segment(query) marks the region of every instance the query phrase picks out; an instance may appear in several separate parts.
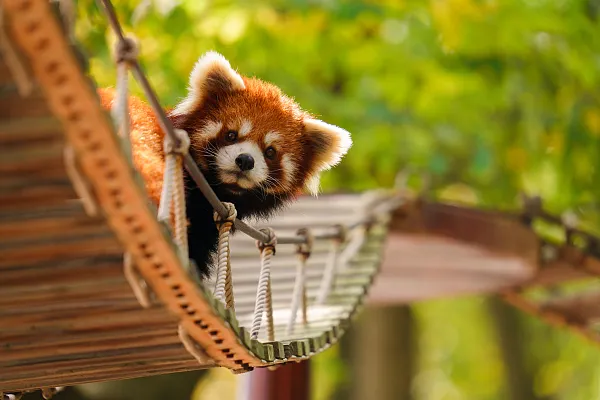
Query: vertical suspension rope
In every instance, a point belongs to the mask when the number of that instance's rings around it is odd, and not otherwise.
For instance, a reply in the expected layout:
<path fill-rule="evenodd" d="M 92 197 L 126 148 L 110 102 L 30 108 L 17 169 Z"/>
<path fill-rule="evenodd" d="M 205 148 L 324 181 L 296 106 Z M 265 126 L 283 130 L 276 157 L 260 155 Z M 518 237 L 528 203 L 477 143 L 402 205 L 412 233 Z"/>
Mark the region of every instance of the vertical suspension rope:
<path fill-rule="evenodd" d="M 271 336 L 268 340 L 274 340 L 274 332 L 272 313 L 272 303 L 270 279 L 271 258 L 275 253 L 275 249 L 277 241 L 274 231 L 270 228 L 260 230 L 267 235 L 269 239 L 266 243 L 257 241 L 257 246 L 261 253 L 261 265 L 252 325 L 251 330 L 251 339 L 257 339 L 260 331 L 263 315 L 266 309 L 268 322 L 268 335 Z"/>
<path fill-rule="evenodd" d="M 326 265 L 317 296 L 316 304 L 322 305 L 327 299 L 332 289 L 335 275 L 336 275 L 341 245 L 345 242 L 347 234 L 347 228 L 343 225 L 336 225 L 336 229 L 338 230 L 338 235 L 331 240 L 331 245 Z"/>
<path fill-rule="evenodd" d="M 72 146 L 66 145 L 64 149 L 63 156 L 65 170 L 77 195 L 81 201 L 84 210 L 88 216 L 93 217 L 97 216 L 99 213 L 99 206 L 90 188 L 89 182 L 85 179 L 80 170 L 75 152 Z"/>
<path fill-rule="evenodd" d="M 60 392 L 65 388 L 63 387 L 49 387 L 45 388 L 41 388 L 42 393 L 42 397 L 46 400 L 49 400 L 53 398 L 55 394 L 59 393 Z"/>
<path fill-rule="evenodd" d="M 265 306 L 265 310 L 267 321 L 267 337 L 268 341 L 275 341 L 274 322 L 273 313 L 272 298 L 272 294 L 271 281 L 269 276 L 267 283 L 266 297 Z"/>
<path fill-rule="evenodd" d="M 224 202 L 223 204 L 226 208 L 228 213 L 227 218 L 222 218 L 219 213 L 215 211 L 214 218 L 216 224 L 219 232 L 217 258 L 217 274 L 214 295 L 216 298 L 224 302 L 226 308 L 234 308 L 234 299 L 231 269 L 230 254 L 230 232 L 233 226 L 237 213 L 235 206 L 231 203 Z"/>
<path fill-rule="evenodd" d="M 165 157 L 165 165 L 163 173 L 163 183 L 161 191 L 160 201 L 157 215 L 157 219 L 162 222 L 169 224 L 171 217 L 171 210 L 173 195 L 173 183 L 175 172 L 175 157 Z M 166 152 L 166 137 L 165 139 L 165 154 Z"/>
<path fill-rule="evenodd" d="M 164 140 L 165 164 L 164 176 L 158 213 L 158 221 L 168 222 L 172 217 L 174 221 L 174 241 L 178 246 L 182 263 L 186 268 L 189 264 L 188 258 L 187 227 L 185 196 L 184 178 L 183 173 L 183 156 L 188 152 L 190 144 L 190 140 L 186 131 L 179 129 L 175 129 L 176 136 L 179 140 L 179 145 L 177 145 L 171 140 L 170 136 L 165 136 Z"/>
<path fill-rule="evenodd" d="M 213 364 L 214 362 L 194 340 L 190 338 L 190 337 L 181 323 L 178 327 L 178 336 L 185 348 L 198 362 L 201 365 Z"/>
<path fill-rule="evenodd" d="M 176 158 L 175 169 L 175 174 L 173 198 L 173 204 L 175 217 L 175 241 L 178 245 L 183 265 L 187 268 L 189 265 L 189 254 L 187 232 L 187 221 L 185 195 L 185 189 L 183 167 L 183 157 L 179 154 Z M 178 136 L 187 138 L 185 139 L 181 139 L 181 143 L 184 149 L 181 154 L 187 153 L 190 141 L 186 132 L 182 130 L 176 130 Z"/>
<path fill-rule="evenodd" d="M 115 59 L 117 66 L 116 97 L 111 108 L 111 114 L 116 123 L 117 130 L 118 134 L 121 138 L 121 145 L 126 155 L 131 159 L 132 155 L 131 151 L 130 134 L 130 123 L 128 101 L 129 90 L 128 82 L 130 63 L 136 61 L 138 56 L 139 52 L 135 39 L 127 37 L 122 41 L 118 41 L 115 46 Z"/>
<path fill-rule="evenodd" d="M 150 308 L 152 305 L 151 291 L 147 283 L 139 274 L 133 261 L 131 253 L 126 252 L 124 255 L 124 268 L 123 272 L 125 277 L 133 291 L 134 295 L 138 301 L 139 304 L 144 308 Z"/>
<path fill-rule="evenodd" d="M 354 235 L 348 244 L 344 249 L 339 256 L 339 261 L 338 266 L 340 271 L 346 270 L 350 261 L 359 251 L 366 240 L 367 234 L 370 228 L 369 224 L 360 225 L 354 232 Z"/>
<path fill-rule="evenodd" d="M 313 242 L 313 236 L 307 228 L 303 228 L 297 231 L 297 235 L 305 238 L 305 242 L 297 246 L 297 251 L 298 259 L 294 289 L 292 296 L 292 302 L 290 308 L 290 315 L 287 327 L 287 334 L 293 333 L 298 311 L 301 305 L 302 311 L 302 322 L 305 326 L 308 322 L 307 313 L 307 307 L 305 281 L 306 263 L 311 254 Z"/>
<path fill-rule="evenodd" d="M 117 65 L 116 97 L 111 108 L 111 115 L 116 122 L 118 135 L 121 137 L 121 146 L 128 157 L 132 157 L 130 138 L 130 122 L 128 108 L 128 88 L 129 66 L 124 62 L 119 62 Z"/>

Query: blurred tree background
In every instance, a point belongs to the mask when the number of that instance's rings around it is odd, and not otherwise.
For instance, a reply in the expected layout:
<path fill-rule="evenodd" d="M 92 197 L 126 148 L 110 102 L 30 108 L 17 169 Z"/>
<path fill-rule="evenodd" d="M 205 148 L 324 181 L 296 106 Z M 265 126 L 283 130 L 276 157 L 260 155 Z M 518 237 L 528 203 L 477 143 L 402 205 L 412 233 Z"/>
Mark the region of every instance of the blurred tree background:
<path fill-rule="evenodd" d="M 431 196 L 495 208 L 518 208 L 518 193 L 540 194 L 551 212 L 575 212 L 587 229 L 600 232 L 598 202 L 600 183 L 600 3 L 596 0 L 484 0 L 378 1 L 290 0 L 286 1 L 122 0 L 115 5 L 123 23 L 141 42 L 141 62 L 166 107 L 174 105 L 185 93 L 188 74 L 198 57 L 211 48 L 222 53 L 241 73 L 273 82 L 308 110 L 352 132 L 355 144 L 343 163 L 323 177 L 323 190 L 363 190 L 392 185 L 397 171 L 407 166 L 431 174 Z M 561 332 L 485 298 L 428 301 L 411 307 L 406 329 L 411 329 L 414 354 L 410 392 L 413 399 L 600 399 L 600 354 L 595 347 L 567 333 Z M 111 37 L 105 21 L 93 0 L 79 0 L 77 35 L 89 57 L 91 72 L 100 86 L 115 85 L 115 71 L 110 54 Z M 351 368 L 343 363 L 344 352 L 337 347 L 316 358 L 313 368 L 315 399 L 343 398 L 353 379 Z M 512 343 L 507 342 L 505 332 L 512 333 Z M 393 359 L 399 363 L 404 355 L 396 354 Z M 199 388 L 194 397 L 204 398 Z"/>

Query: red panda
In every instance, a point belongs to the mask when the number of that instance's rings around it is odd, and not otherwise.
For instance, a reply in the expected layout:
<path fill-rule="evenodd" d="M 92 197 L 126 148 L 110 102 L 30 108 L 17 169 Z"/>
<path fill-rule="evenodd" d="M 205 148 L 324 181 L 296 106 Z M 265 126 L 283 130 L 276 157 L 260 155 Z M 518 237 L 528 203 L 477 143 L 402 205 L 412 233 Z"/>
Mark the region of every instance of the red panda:
<path fill-rule="evenodd" d="M 198 60 L 190 76 L 187 96 L 167 114 L 174 127 L 185 130 L 191 139 L 190 153 L 220 200 L 233 203 L 240 219 L 251 217 L 266 218 L 293 200 L 305 189 L 314 194 L 318 193 L 320 173 L 337 164 L 352 145 L 350 134 L 345 130 L 314 118 L 273 84 L 239 75 L 225 58 L 216 52 L 208 52 Z M 150 107 L 135 97 L 131 97 L 129 104 L 131 124 L 131 140 L 134 165 L 144 178 L 148 195 L 155 204 L 159 204 L 164 168 L 163 141 L 164 136 Z M 196 263 L 200 277 L 204 278 L 210 275 L 211 256 L 216 249 L 218 235 L 213 219 L 213 209 L 190 178 L 186 175 L 186 197 L 189 251 L 190 257 Z M 98 89 L 103 107 L 109 110 L 116 96 L 113 89 Z"/>

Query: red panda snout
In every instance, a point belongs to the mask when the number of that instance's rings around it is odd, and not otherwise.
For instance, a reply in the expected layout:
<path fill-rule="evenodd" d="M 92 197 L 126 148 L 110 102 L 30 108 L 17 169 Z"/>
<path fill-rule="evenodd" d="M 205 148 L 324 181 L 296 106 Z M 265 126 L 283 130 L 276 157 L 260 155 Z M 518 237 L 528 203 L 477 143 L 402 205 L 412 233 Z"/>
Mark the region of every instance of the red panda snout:
<path fill-rule="evenodd" d="M 295 155 L 289 151 L 295 135 L 291 135 L 291 141 L 286 139 L 289 134 L 284 135 L 278 132 L 275 126 L 270 129 L 255 128 L 255 124 L 248 117 L 233 122 L 210 120 L 204 122 L 201 128 L 191 137 L 196 160 L 207 172 L 211 172 L 225 188 L 234 193 L 239 193 L 243 190 L 258 190 L 265 193 L 274 194 L 281 194 L 285 192 L 293 192 L 303 184 L 296 178 L 299 164 L 296 158 L 302 153 L 298 147 Z M 291 148 L 300 146 L 299 142 Z"/>
<path fill-rule="evenodd" d="M 278 195 L 296 193 L 303 188 L 314 194 L 318 192 L 320 174 L 338 163 L 352 145 L 350 134 L 343 129 L 316 119 L 302 109 L 294 100 L 287 96 L 275 85 L 253 78 L 244 77 L 234 70 L 226 59 L 218 53 L 208 52 L 198 60 L 190 76 L 187 96 L 177 105 L 170 115 L 176 122 L 176 126 L 187 131 L 190 135 L 198 164 L 209 172 L 213 172 L 219 184 L 223 184 L 235 191 L 256 189 L 268 194 Z M 241 169 L 235 160 L 242 154 L 246 154 L 253 159 L 252 168 Z"/>

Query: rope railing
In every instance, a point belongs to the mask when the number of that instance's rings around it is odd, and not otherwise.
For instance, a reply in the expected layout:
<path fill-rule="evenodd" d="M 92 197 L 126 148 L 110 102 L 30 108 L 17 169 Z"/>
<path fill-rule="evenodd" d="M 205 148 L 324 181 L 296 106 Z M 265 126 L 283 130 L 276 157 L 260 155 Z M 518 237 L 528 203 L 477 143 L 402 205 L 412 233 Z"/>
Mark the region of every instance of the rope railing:
<path fill-rule="evenodd" d="M 180 139 L 175 132 L 175 130 L 160 104 L 157 97 L 144 73 L 136 57 L 132 56 L 126 60 L 136 80 L 140 85 L 156 116 L 159 126 L 170 138 L 177 148 L 180 144 Z M 214 209 L 224 220 L 228 217 L 228 210 L 219 199 L 212 189 L 196 163 L 189 153 L 182 158 L 186 169 L 198 187 Z M 117 37 L 119 46 L 133 54 L 138 54 L 132 47 L 136 43 L 130 38 L 126 37 L 117 16 L 111 0 L 97 0 L 100 4 L 106 15 L 110 25 Z M 259 230 L 236 218 L 234 224 L 236 229 L 263 243 L 268 241 L 269 237 Z M 302 236 L 278 236 L 278 244 L 299 244 L 306 243 L 306 238 Z M 334 239 L 338 232 L 333 230 L 329 232 L 325 232 L 314 236 L 315 239 Z M 348 225 L 349 229 L 369 222 L 370 216 Z"/>
<path fill-rule="evenodd" d="M 339 237 L 331 240 L 331 246 L 327 260 L 325 269 L 316 300 L 317 304 L 323 304 L 328 297 L 333 285 L 335 275 L 337 271 L 340 249 L 346 238 L 346 227 L 342 225 L 338 225 L 339 233 Z"/>
<path fill-rule="evenodd" d="M 251 339 L 257 339 L 261 327 L 263 316 L 266 312 L 268 323 L 268 340 L 274 341 L 274 333 L 272 307 L 270 271 L 272 256 L 276 253 L 277 238 L 271 228 L 264 229 L 264 233 L 270 238 L 267 242 L 257 241 L 257 246 L 261 254 L 261 265 L 257 293 L 255 303 L 255 308 L 251 330 Z"/>
<path fill-rule="evenodd" d="M 290 308 L 290 315 L 287 328 L 288 335 L 292 333 L 296 320 L 298 310 L 301 306 L 302 312 L 302 322 L 305 326 L 307 323 L 307 318 L 306 289 L 305 284 L 306 276 L 306 263 L 312 252 L 312 244 L 313 240 L 312 235 L 308 229 L 299 229 L 298 234 L 306 237 L 306 243 L 297 246 L 297 252 L 298 258 L 294 290 L 293 288 L 292 300 Z"/>
<path fill-rule="evenodd" d="M 230 251 L 230 234 L 234 219 L 236 218 L 237 212 L 232 203 L 225 203 L 228 209 L 229 214 L 227 219 L 223 220 L 217 212 L 214 213 L 214 217 L 219 233 L 217 256 L 217 273 L 214 296 L 226 304 L 226 308 L 234 309 L 234 304 L 233 287 L 231 274 Z"/>
<path fill-rule="evenodd" d="M 117 64 L 117 94 L 111 112 L 126 155 L 132 157 L 130 138 L 130 122 L 128 114 L 128 73 L 131 72 L 141 87 L 157 119 L 159 126 L 166 133 L 164 141 L 165 165 L 163 184 L 157 219 L 174 227 L 174 238 L 183 266 L 189 268 L 183 166 L 214 209 L 214 219 L 218 230 L 217 273 L 213 295 L 229 309 L 234 310 L 234 301 L 230 259 L 230 235 L 232 226 L 255 240 L 262 256 L 250 336 L 257 340 L 265 315 L 267 320 L 267 336 L 269 341 L 275 341 L 271 285 L 271 258 L 276 253 L 276 244 L 292 244 L 297 245 L 298 263 L 287 331 L 292 334 L 298 311 L 301 307 L 303 326 L 308 324 L 305 278 L 306 263 L 311 253 L 312 243 L 316 240 L 330 240 L 338 244 L 331 250 L 337 254 L 331 257 L 328 267 L 321 284 L 317 304 L 322 304 L 328 296 L 334 281 L 336 272 L 345 270 L 351 258 L 355 256 L 363 245 L 371 226 L 376 220 L 377 215 L 388 213 L 399 205 L 404 198 L 400 195 L 379 197 L 369 202 L 369 207 L 363 215 L 345 226 L 335 225 L 329 230 L 314 235 L 307 228 L 298 230 L 295 236 L 279 236 L 270 228 L 259 230 L 239 220 L 233 204 L 221 202 L 188 151 L 190 144 L 189 135 L 184 130 L 175 129 L 167 117 L 138 61 L 138 48 L 134 39 L 126 37 L 110 0 L 98 0 L 108 19 L 109 23 L 117 38 L 115 59 Z M 125 274 L 141 305 L 145 307 L 151 307 L 150 293 L 147 286 L 137 275 L 130 255 L 126 255 L 124 267 Z M 345 248 L 340 251 L 349 231 L 354 234 Z M 186 348 L 198 359 L 203 358 L 187 343 Z M 179 337 L 189 341 L 182 326 Z"/>

